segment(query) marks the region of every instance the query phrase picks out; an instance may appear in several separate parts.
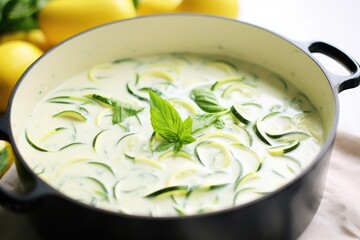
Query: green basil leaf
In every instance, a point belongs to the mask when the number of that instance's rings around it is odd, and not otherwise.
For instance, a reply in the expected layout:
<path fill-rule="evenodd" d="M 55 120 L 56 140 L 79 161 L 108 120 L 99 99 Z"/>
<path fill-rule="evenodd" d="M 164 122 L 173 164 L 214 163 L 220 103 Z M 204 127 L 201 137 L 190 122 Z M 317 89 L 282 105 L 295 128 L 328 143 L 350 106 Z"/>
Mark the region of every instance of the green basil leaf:
<path fill-rule="evenodd" d="M 204 111 L 210 113 L 215 113 L 225 111 L 226 109 L 221 106 L 220 105 L 215 95 L 211 90 L 204 88 L 198 88 L 193 90 L 192 90 L 190 95 L 191 97 L 198 106 Z"/>
<path fill-rule="evenodd" d="M 117 101 L 116 100 L 112 98 L 108 98 L 97 94 L 87 94 L 89 95 L 85 95 L 85 97 L 89 98 L 93 100 L 94 100 L 100 104 L 104 105 L 108 107 L 115 107 L 117 103 Z"/>
<path fill-rule="evenodd" d="M 150 117 L 151 123 L 155 132 L 165 139 L 156 149 L 156 151 L 160 151 L 168 148 L 174 145 L 174 151 L 178 153 L 184 144 L 188 144 L 196 140 L 191 136 L 192 132 L 192 126 L 193 122 L 190 116 L 183 122 L 179 114 L 173 106 L 167 101 L 163 99 L 154 92 L 150 90 L 149 92 L 150 100 Z"/>
<path fill-rule="evenodd" d="M 195 140 L 191 135 L 187 135 L 185 137 L 184 135 L 181 139 L 181 142 L 184 144 L 189 144 L 195 141 Z"/>
<path fill-rule="evenodd" d="M 176 153 L 178 153 L 182 147 L 183 143 L 182 145 L 182 142 L 177 142 L 176 144 L 175 142 L 174 151 Z"/>
<path fill-rule="evenodd" d="M 111 98 L 106 97 L 96 94 L 89 94 L 84 96 L 87 97 L 93 100 L 106 107 L 112 108 L 113 110 L 112 122 L 113 124 L 117 124 L 122 122 L 126 119 L 130 117 L 135 116 L 140 112 L 144 110 L 144 108 L 141 108 L 132 104 L 124 102 Z"/>
<path fill-rule="evenodd" d="M 113 108 L 114 114 L 113 112 L 112 122 L 113 124 L 117 124 L 122 122 L 126 119 L 130 117 L 135 116 L 144 109 L 124 102 L 116 101 L 115 107 Z"/>
<path fill-rule="evenodd" d="M 151 124 L 155 132 L 159 134 L 162 137 L 168 140 L 168 138 L 177 138 L 182 128 L 182 120 L 179 114 L 176 110 L 170 103 L 163 99 L 155 93 L 153 91 L 149 91 L 149 95 L 151 100 L 150 105 Z"/>
<path fill-rule="evenodd" d="M 159 144 L 154 150 L 155 152 L 159 152 L 164 151 L 168 149 L 173 146 L 174 146 L 174 143 L 173 142 L 169 142 L 166 140 L 165 140 Z"/>
<path fill-rule="evenodd" d="M 193 117 L 193 121 L 192 130 L 193 133 L 203 129 L 212 125 L 216 123 L 221 115 L 217 114 L 209 113 L 205 113 L 207 114 L 202 114 L 196 115 Z"/>
<path fill-rule="evenodd" d="M 223 129 L 225 127 L 225 123 L 222 119 L 218 119 L 214 122 L 214 126 L 219 129 Z"/>
<path fill-rule="evenodd" d="M 191 135 L 192 131 L 192 127 L 193 121 L 191 117 L 189 116 L 183 123 L 182 129 L 180 135 L 181 136 Z"/>

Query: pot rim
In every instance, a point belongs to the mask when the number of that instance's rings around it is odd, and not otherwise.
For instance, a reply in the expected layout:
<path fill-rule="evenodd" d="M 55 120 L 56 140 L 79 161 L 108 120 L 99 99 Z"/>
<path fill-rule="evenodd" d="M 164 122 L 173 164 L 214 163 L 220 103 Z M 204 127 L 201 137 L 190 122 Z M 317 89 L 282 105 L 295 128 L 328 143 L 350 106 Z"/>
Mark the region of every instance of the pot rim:
<path fill-rule="evenodd" d="M 4 116 L 9 118 L 9 127 L 8 134 L 16 156 L 21 164 L 32 177 L 36 184 L 40 184 L 36 187 L 46 188 L 50 192 L 39 197 L 46 197 L 50 195 L 67 200 L 74 204 L 81 206 L 89 210 L 112 215 L 120 216 L 133 219 L 156 220 L 176 220 L 202 218 L 207 217 L 225 214 L 231 212 L 245 209 L 250 206 L 258 204 L 281 193 L 292 187 L 309 173 L 321 160 L 328 152 L 332 150 L 332 146 L 335 139 L 339 117 L 339 103 L 338 94 L 331 80 L 328 72 L 324 68 L 318 60 L 311 56 L 311 54 L 300 42 L 290 39 L 263 27 L 236 19 L 232 19 L 224 17 L 205 14 L 191 13 L 168 13 L 164 14 L 141 16 L 134 18 L 120 20 L 108 23 L 86 30 L 67 39 L 50 49 L 37 59 L 22 75 L 19 79 L 13 90 L 9 100 L 8 109 Z M 150 216 L 135 215 L 122 213 L 93 206 L 76 200 L 61 192 L 39 177 L 29 166 L 19 152 L 11 126 L 12 104 L 14 100 L 17 90 L 23 81 L 25 81 L 28 74 L 36 66 L 38 62 L 43 61 L 54 50 L 62 47 L 62 45 L 71 43 L 73 39 L 78 37 L 108 26 L 120 24 L 130 21 L 141 21 L 150 18 L 168 18 L 171 17 L 193 17 L 207 19 L 217 19 L 221 21 L 228 21 L 249 26 L 271 34 L 286 41 L 303 53 L 317 65 L 323 73 L 327 80 L 331 88 L 332 94 L 334 101 L 334 116 L 331 130 L 322 146 L 320 151 L 314 158 L 308 166 L 306 167 L 292 179 L 282 186 L 271 192 L 248 202 L 235 206 L 210 212 L 183 216 L 158 216 L 154 217 Z"/>

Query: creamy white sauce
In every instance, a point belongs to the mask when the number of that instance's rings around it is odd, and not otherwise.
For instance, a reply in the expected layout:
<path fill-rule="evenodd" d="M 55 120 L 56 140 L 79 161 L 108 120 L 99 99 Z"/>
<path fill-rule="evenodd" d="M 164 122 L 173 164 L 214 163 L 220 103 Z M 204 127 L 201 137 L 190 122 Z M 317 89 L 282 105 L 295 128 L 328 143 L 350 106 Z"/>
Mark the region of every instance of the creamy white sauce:
<path fill-rule="evenodd" d="M 27 164 L 44 180 L 63 193 L 77 200 L 102 208 L 134 215 L 169 216 L 194 214 L 227 208 L 253 200 L 284 185 L 304 169 L 314 158 L 321 148 L 323 132 L 323 128 L 318 114 L 306 97 L 290 84 L 268 70 L 238 60 L 215 56 L 207 56 L 188 54 L 166 54 L 157 56 L 150 56 L 100 65 L 79 74 L 64 82 L 40 103 L 29 118 L 19 145 Z M 171 149 L 161 152 L 152 151 L 161 141 L 158 136 L 151 140 L 153 129 L 150 122 L 149 103 L 141 100 L 128 92 L 126 83 L 141 97 L 148 98 L 148 93 L 140 88 L 149 87 L 159 90 L 162 97 L 170 102 L 180 114 L 183 120 L 188 117 L 204 113 L 189 95 L 194 88 L 209 88 L 217 81 L 240 76 L 245 77 L 243 81 L 220 84 L 213 92 L 222 107 L 228 109 L 235 104 L 248 107 L 250 124 L 246 125 L 237 120 L 230 112 L 221 117 L 222 127 L 212 125 L 193 134 L 196 141 L 181 148 L 189 155 L 169 155 L 166 159 L 163 154 Z M 90 94 L 96 94 L 129 103 L 145 109 L 135 116 L 127 118 L 120 124 L 113 124 L 112 119 L 113 109 L 102 105 L 95 101 L 85 97 Z M 269 148 L 290 143 L 266 135 L 263 131 L 274 134 L 289 132 L 301 132 L 307 135 L 295 149 L 283 154 L 269 153 Z M 187 186 L 194 189 L 182 194 L 175 192 L 171 195 L 150 198 L 146 196 L 159 190 L 175 186 Z M 62 117 L 52 117 L 63 110 L 75 110 L 87 118 L 84 122 Z M 272 146 L 266 145 L 253 131 L 257 121 L 260 131 Z M 243 84 L 241 88 L 234 88 L 232 92 L 226 88 L 239 83 Z M 215 189 L 206 189 L 207 186 L 225 185 Z M 71 99 L 55 98 L 61 96 L 71 96 Z M 40 148 L 47 151 L 40 151 L 30 143 Z M 184 99 L 188 104 L 183 103 L 177 99 Z M 264 119 L 270 112 L 277 112 Z M 209 145 L 201 142 L 216 142 Z M 25 136 L 27 131 L 28 141 Z"/>

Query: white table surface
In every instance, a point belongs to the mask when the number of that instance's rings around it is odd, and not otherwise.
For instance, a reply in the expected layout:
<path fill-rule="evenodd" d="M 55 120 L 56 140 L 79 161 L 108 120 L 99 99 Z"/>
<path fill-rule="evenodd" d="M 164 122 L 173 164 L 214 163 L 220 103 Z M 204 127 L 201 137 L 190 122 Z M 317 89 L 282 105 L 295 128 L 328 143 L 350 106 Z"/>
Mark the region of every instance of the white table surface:
<path fill-rule="evenodd" d="M 337 137 L 330 165 L 324 196 L 318 211 L 310 225 L 298 240 L 347 240 L 360 239 L 360 106 L 360 87 L 340 92 L 340 118 Z M 360 62 L 360 0 L 239 0 L 241 11 L 239 19 L 265 28 L 294 40 L 303 41 L 319 40 L 330 44 L 344 51 Z M 40 239 L 30 225 L 27 219 L 23 216 L 0 209 L 0 240 L 36 240 Z M 345 74 L 346 71 L 331 61 L 323 60 L 328 70 L 338 74 Z M 14 180 L 7 178 L 7 183 Z"/>

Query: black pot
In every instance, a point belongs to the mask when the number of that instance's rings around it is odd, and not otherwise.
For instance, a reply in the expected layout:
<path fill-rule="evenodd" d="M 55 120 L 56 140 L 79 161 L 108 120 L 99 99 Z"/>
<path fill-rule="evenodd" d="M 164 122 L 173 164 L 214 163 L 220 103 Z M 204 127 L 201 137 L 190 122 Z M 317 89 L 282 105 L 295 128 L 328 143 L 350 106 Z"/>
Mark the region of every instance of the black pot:
<path fill-rule="evenodd" d="M 329 161 L 336 133 L 339 112 L 338 93 L 343 90 L 358 86 L 360 82 L 360 72 L 358 63 L 346 54 L 334 47 L 322 42 L 301 43 L 292 41 L 261 28 L 238 21 L 209 16 L 179 15 L 163 15 L 132 19 L 108 24 L 86 32 L 68 40 L 46 53 L 24 73 L 13 92 L 7 112 L 0 122 L 1 139 L 10 140 L 18 159 L 16 165 L 24 190 L 21 196 L 0 188 L 0 203 L 11 210 L 23 212 L 28 216 L 35 229 L 46 239 L 64 239 L 68 238 L 91 239 L 177 239 L 181 240 L 196 239 L 219 240 L 252 239 L 296 239 L 309 224 L 317 210 L 321 200 Z M 326 140 L 315 160 L 294 179 L 276 191 L 246 204 L 217 212 L 183 217 L 148 217 L 130 216 L 99 209 L 78 202 L 62 194 L 40 179 L 25 162 L 17 144 L 17 139 L 27 118 L 38 102 L 50 91 L 67 78 L 94 65 L 109 61 L 122 56 L 132 57 L 147 54 L 153 54 L 176 51 L 228 55 L 261 65 L 291 81 L 294 85 L 307 94 L 318 110 L 324 122 L 326 133 Z M 314 52 L 321 53 L 339 62 L 350 72 L 349 76 L 337 76 L 325 70 L 313 56 Z"/>

